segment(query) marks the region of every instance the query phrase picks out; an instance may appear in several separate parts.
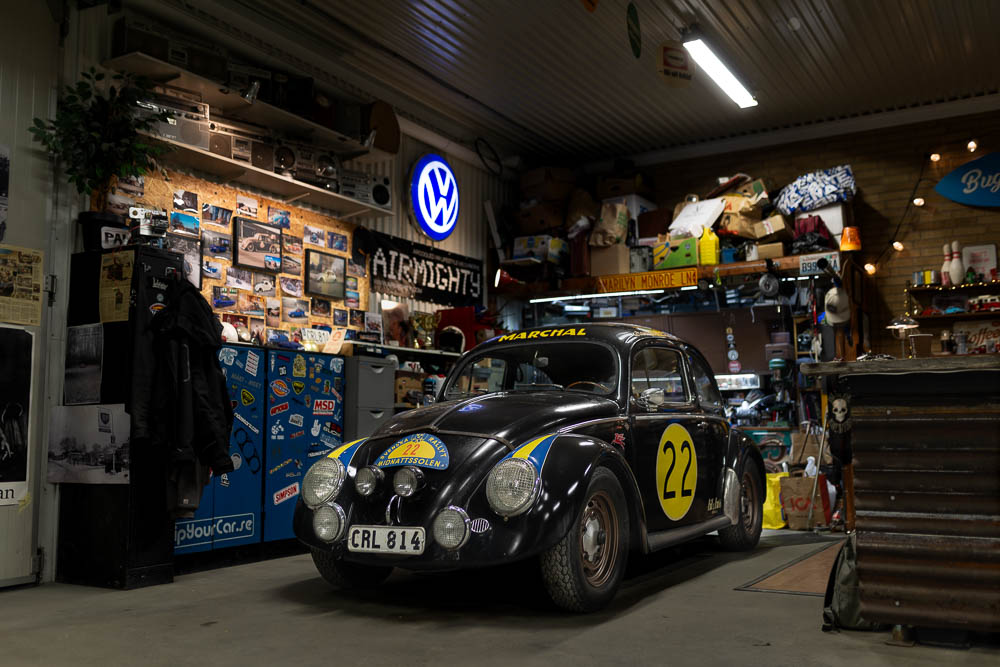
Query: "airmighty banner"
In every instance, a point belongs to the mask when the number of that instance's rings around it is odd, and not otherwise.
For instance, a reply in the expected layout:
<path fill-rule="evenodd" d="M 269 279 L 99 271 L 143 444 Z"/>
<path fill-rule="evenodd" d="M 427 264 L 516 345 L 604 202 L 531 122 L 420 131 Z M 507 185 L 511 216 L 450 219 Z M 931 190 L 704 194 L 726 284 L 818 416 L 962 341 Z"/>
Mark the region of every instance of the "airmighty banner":
<path fill-rule="evenodd" d="M 483 265 L 482 261 L 378 233 L 373 233 L 376 246 L 371 258 L 372 291 L 457 307 L 482 304 L 483 288 Z"/>
<path fill-rule="evenodd" d="M 960 166 L 942 178 L 934 188 L 941 195 L 956 202 L 970 206 L 989 207 L 1000 207 L 1000 152 L 994 152 Z"/>

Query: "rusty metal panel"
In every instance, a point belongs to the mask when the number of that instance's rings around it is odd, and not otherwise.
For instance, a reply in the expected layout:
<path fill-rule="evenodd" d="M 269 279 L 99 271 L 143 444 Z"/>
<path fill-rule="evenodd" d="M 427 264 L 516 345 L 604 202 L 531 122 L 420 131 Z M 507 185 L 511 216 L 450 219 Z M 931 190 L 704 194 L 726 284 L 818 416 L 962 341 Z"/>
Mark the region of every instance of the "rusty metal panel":
<path fill-rule="evenodd" d="M 1000 630 L 1000 409 L 996 400 L 997 382 L 962 382 L 962 375 L 982 381 L 982 375 L 912 373 L 893 376 L 852 376 L 844 379 L 852 395 L 852 438 L 854 457 L 858 570 L 862 617 L 883 623 L 985 631 Z"/>

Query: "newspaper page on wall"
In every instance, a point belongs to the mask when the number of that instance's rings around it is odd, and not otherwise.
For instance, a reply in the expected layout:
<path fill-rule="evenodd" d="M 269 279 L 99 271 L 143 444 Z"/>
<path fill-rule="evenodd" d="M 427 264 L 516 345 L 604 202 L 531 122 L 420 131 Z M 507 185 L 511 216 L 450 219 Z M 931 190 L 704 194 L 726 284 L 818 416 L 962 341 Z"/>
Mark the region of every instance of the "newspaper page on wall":
<path fill-rule="evenodd" d="M 127 321 L 129 310 L 131 283 L 134 256 L 132 252 L 113 252 L 102 255 L 101 263 L 99 289 L 100 293 L 99 299 L 100 317 L 101 322 Z"/>
<path fill-rule="evenodd" d="M 124 404 L 100 404 L 73 406 L 53 406 L 49 426 L 47 481 L 51 483 L 115 484 L 127 484 L 129 480 L 129 463 L 130 417 L 124 410 Z"/>
<path fill-rule="evenodd" d="M 33 334 L 20 328 L 0 326 L 0 383 L 0 505 L 11 505 L 21 503 L 28 494 L 28 442 L 29 402 L 31 391 L 31 370 L 33 354 Z"/>
<path fill-rule="evenodd" d="M 41 325 L 43 273 L 43 255 L 42 251 L 0 244 L 0 322 L 36 326 Z"/>

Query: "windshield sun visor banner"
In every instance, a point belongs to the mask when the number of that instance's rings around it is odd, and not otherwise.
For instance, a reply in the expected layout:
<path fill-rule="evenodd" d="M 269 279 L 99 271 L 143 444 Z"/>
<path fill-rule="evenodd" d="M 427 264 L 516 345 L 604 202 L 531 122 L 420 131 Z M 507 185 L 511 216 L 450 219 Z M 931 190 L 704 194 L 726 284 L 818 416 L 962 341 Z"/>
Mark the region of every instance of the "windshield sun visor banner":
<path fill-rule="evenodd" d="M 479 260 L 375 232 L 375 249 L 371 257 L 372 291 L 457 307 L 475 305 L 482 303 L 483 289 L 483 262 Z"/>

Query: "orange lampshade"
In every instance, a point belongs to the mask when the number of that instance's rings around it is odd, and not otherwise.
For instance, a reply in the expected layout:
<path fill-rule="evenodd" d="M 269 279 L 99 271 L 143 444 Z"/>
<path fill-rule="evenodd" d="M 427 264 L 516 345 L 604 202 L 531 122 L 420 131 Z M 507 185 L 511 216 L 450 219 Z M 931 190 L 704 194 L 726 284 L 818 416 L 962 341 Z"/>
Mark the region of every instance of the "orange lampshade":
<path fill-rule="evenodd" d="M 858 227 L 849 226 L 843 228 L 840 245 L 840 251 L 860 251 L 862 247 L 859 229 Z"/>

